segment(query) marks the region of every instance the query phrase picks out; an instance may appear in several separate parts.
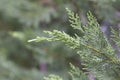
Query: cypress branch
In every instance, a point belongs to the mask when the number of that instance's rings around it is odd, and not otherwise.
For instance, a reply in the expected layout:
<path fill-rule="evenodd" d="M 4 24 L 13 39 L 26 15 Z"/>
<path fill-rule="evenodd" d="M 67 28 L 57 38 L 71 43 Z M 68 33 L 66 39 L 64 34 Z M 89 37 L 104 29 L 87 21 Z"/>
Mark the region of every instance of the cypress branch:
<path fill-rule="evenodd" d="M 88 23 L 86 25 L 82 26 L 81 24 L 81 20 L 80 20 L 78 15 L 74 13 L 70 10 L 68 8 L 66 9 L 68 14 L 70 24 L 73 28 L 78 30 L 82 32 L 84 34 L 83 36 L 79 36 L 75 34 L 75 37 L 72 37 L 64 32 L 58 31 L 59 30 L 47 31 L 43 31 L 49 35 L 49 37 L 37 37 L 34 39 L 27 41 L 30 42 L 34 41 L 39 42 L 45 40 L 52 42 L 53 41 L 60 41 L 62 42 L 69 47 L 73 49 L 76 49 L 78 54 L 79 54 L 82 59 L 82 64 L 86 65 L 85 69 L 88 69 L 89 72 L 94 72 L 95 77 L 99 80 L 105 80 L 104 77 L 107 76 L 107 77 L 112 79 L 113 80 L 119 80 L 120 78 L 120 73 L 119 75 L 120 67 L 120 61 L 117 56 L 115 52 L 115 51 L 107 40 L 100 28 L 100 27 L 96 19 L 89 10 L 88 14 L 87 12 Z M 73 80 L 88 80 L 86 73 L 84 76 L 84 72 L 78 71 L 78 68 L 72 66 L 73 71 L 71 74 Z M 116 35 L 116 33 L 117 32 L 113 31 L 113 38 L 116 43 L 119 44 L 120 38 L 118 36 L 120 35 Z M 82 75 L 77 75 L 80 77 L 78 78 L 73 74 L 78 74 L 79 73 Z M 52 78 L 48 78 L 51 80 L 53 80 Z M 55 80 L 59 80 L 60 79 L 53 79 Z M 100 77 L 101 76 L 103 77 Z M 83 78 L 80 78 L 81 77 Z"/>

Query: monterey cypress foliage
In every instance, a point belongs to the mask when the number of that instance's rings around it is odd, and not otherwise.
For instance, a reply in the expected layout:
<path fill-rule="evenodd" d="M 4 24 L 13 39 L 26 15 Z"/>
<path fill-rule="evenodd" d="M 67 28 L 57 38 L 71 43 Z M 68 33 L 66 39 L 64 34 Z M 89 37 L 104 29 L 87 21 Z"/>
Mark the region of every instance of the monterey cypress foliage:
<path fill-rule="evenodd" d="M 77 50 L 77 53 L 80 55 L 81 59 L 81 64 L 85 66 L 82 70 L 78 70 L 80 69 L 76 67 L 71 64 L 70 65 L 72 69 L 70 72 L 69 72 L 72 78 L 72 80 L 89 80 L 88 75 L 89 74 L 92 72 L 97 80 L 120 80 L 120 73 L 119 75 L 120 69 L 120 61 L 115 51 L 107 40 L 100 28 L 100 26 L 97 21 L 95 17 L 93 16 L 91 12 L 88 12 L 87 14 L 87 18 L 88 22 L 86 25 L 82 25 L 82 23 L 80 19 L 79 18 L 78 14 L 73 13 L 71 10 L 67 9 L 66 8 L 68 15 L 71 28 L 72 27 L 75 29 L 79 30 L 83 35 L 84 36 L 78 36 L 76 33 L 74 38 L 64 32 L 58 31 L 59 30 L 47 31 L 43 31 L 49 35 L 49 37 L 38 37 L 34 39 L 27 41 L 29 42 L 36 41 L 34 42 L 39 42 L 45 40 L 52 42 L 55 41 L 60 41 L 62 42 L 69 47 L 75 50 Z M 113 32 L 112 39 L 118 46 L 120 46 L 120 40 L 119 33 L 118 33 L 112 29 L 112 34 Z M 61 78 L 55 75 L 51 75 L 45 78 L 43 79 L 45 80 L 62 80 Z M 82 71 L 84 70 L 88 71 L 86 72 Z"/>

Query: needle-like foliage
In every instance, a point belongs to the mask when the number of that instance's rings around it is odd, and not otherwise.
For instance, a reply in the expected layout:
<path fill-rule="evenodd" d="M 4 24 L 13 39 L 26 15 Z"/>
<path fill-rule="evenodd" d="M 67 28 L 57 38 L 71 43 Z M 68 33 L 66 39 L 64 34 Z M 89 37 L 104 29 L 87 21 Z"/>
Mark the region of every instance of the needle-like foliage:
<path fill-rule="evenodd" d="M 88 71 L 87 72 L 88 73 L 92 72 L 98 80 L 120 80 L 120 73 L 119 75 L 120 69 L 120 61 L 115 52 L 115 51 L 107 40 L 100 28 L 100 27 L 96 19 L 92 14 L 93 13 L 89 12 L 87 14 L 88 23 L 86 25 L 82 26 L 81 20 L 79 18 L 78 14 L 73 13 L 71 10 L 67 9 L 66 9 L 68 14 L 70 25 L 71 26 L 75 29 L 79 30 L 82 34 L 83 32 L 83 36 L 81 36 L 81 37 L 77 35 L 74 37 L 69 36 L 69 35 L 64 32 L 58 31 L 59 30 L 47 31 L 43 31 L 49 35 L 49 37 L 38 37 L 34 39 L 30 40 L 29 41 L 29 42 L 34 41 L 39 42 L 44 40 L 51 41 L 60 41 L 62 42 L 69 47 L 73 49 L 76 49 L 78 54 L 79 54 L 82 60 L 82 64 L 86 65 L 85 66 L 85 68 L 82 68 Z M 70 71 L 71 75 L 73 80 L 88 80 L 88 74 L 86 74 L 86 72 L 82 71 L 82 70 L 80 71 L 75 67 L 72 64 L 72 71 Z M 116 34 L 114 30 L 113 31 L 113 39 L 118 45 L 120 40 L 120 39 Z M 49 79 L 50 80 L 60 80 L 58 79 L 53 79 L 48 77 Z M 79 77 L 79 78 L 76 77 L 80 76 Z"/>

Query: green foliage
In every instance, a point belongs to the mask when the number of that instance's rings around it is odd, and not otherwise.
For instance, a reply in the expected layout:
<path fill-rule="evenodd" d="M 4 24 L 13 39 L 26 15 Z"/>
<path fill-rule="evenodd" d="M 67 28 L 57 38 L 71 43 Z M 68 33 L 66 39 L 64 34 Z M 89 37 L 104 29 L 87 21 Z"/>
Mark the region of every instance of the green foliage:
<path fill-rule="evenodd" d="M 81 22 L 79 18 L 79 15 L 74 13 L 75 12 L 70 11 L 67 7 L 66 9 L 68 13 L 69 19 L 70 24 L 71 22 L 71 27 L 74 27 L 72 28 L 77 29 L 81 31 L 82 33 L 83 31 L 81 27 Z"/>
<path fill-rule="evenodd" d="M 2 18 L 7 21 L 10 22 L 9 20 L 11 19 L 15 19 L 16 20 L 20 23 L 25 26 L 30 26 L 37 27 L 39 26 L 39 22 L 43 21 L 48 22 L 50 22 L 51 18 L 51 16 L 56 17 L 57 17 L 56 11 L 52 8 L 48 7 L 50 8 L 46 8 L 41 5 L 40 4 L 42 3 L 38 2 L 39 1 L 32 2 L 28 0 L 22 0 L 18 1 L 14 0 L 0 0 L 0 11 L 2 16 L 3 16 Z M 39 3 L 37 4 L 36 4 L 37 2 Z M 12 24 L 11 26 L 13 26 Z"/>
<path fill-rule="evenodd" d="M 30 42 L 34 41 L 39 42 L 44 40 L 51 41 L 60 41 L 67 45 L 69 47 L 75 50 L 77 50 L 77 52 L 80 56 L 82 60 L 82 64 L 86 65 L 85 68 L 88 72 L 93 72 L 93 73 L 98 80 L 105 80 L 107 79 L 103 77 L 111 78 L 109 79 L 114 80 L 119 80 L 120 78 L 120 74 L 119 76 L 120 67 L 119 69 L 120 63 L 119 59 L 116 54 L 115 51 L 107 40 L 100 28 L 100 27 L 96 19 L 92 14 L 93 13 L 89 12 L 87 14 L 88 23 L 86 25 L 82 26 L 77 14 L 74 13 L 68 9 L 67 9 L 69 20 L 73 28 L 78 30 L 83 33 L 83 36 L 78 37 L 77 33 L 75 37 L 72 37 L 70 36 L 64 32 L 58 31 L 59 30 L 47 31 L 43 31 L 49 35 L 49 37 L 38 37 L 34 39 L 27 41 Z M 81 75 L 79 75 L 78 74 L 78 69 L 74 67 L 72 67 L 74 71 L 75 75 L 72 75 L 73 80 L 79 80 L 74 76 L 76 75 L 80 77 Z M 87 80 L 86 77 L 81 78 L 78 79 L 81 80 Z M 116 39 L 119 40 L 118 37 L 115 37 L 117 35 L 113 34 L 116 35 L 112 37 L 118 38 Z M 86 72 L 82 72 L 82 75 L 83 76 L 84 76 L 83 74 Z M 80 74 L 81 74 L 81 72 L 79 73 Z M 87 74 L 86 75 L 87 77 Z"/>
<path fill-rule="evenodd" d="M 111 28 L 113 35 L 111 35 L 112 39 L 116 44 L 119 48 L 120 46 L 120 32 L 118 31 L 116 31 L 112 28 Z M 120 30 L 119 28 L 118 30 Z"/>
<path fill-rule="evenodd" d="M 69 73 L 72 78 L 72 80 L 89 80 L 87 74 L 86 76 L 87 72 L 85 73 L 77 67 L 73 66 L 75 65 L 70 64 L 71 68 L 70 72 Z"/>
<path fill-rule="evenodd" d="M 11 61 L 7 59 L 6 54 L 4 54 L 5 52 L 5 50 L 0 49 L 1 53 L 0 51 L 0 80 L 39 80 L 43 77 L 41 76 L 44 75 L 44 74 L 40 72 L 35 69 L 28 70 L 24 68 L 22 68 L 18 66 Z"/>
<path fill-rule="evenodd" d="M 89 80 L 88 77 L 87 75 L 86 77 L 86 74 L 82 72 L 79 68 L 74 66 L 75 65 L 70 64 L 71 68 L 71 71 L 70 69 L 69 73 L 71 77 L 69 77 L 73 79 L 71 80 Z M 44 80 L 64 80 L 62 78 L 56 75 L 52 74 L 47 77 L 44 77 Z"/>
<path fill-rule="evenodd" d="M 48 70 L 45 70 L 49 72 L 49 70 L 54 72 L 63 73 L 62 71 L 67 68 L 66 66 L 66 62 L 68 62 L 72 60 L 72 62 L 77 62 L 72 59 L 76 59 L 74 52 L 78 49 L 74 50 L 73 50 L 65 46 L 59 42 L 59 43 L 54 42 L 49 44 L 48 42 L 37 43 L 33 43 L 27 44 L 27 40 L 32 38 L 36 36 L 45 36 L 45 34 L 41 32 L 43 29 L 52 30 L 52 29 L 63 30 L 64 35 L 61 34 L 61 36 L 65 36 L 66 35 L 76 42 L 77 35 L 80 36 L 84 36 L 82 30 L 80 33 L 80 24 L 82 28 L 81 30 L 84 29 L 81 22 L 85 20 L 86 23 L 86 19 L 85 15 L 86 11 L 91 10 L 96 16 L 98 20 L 103 19 L 100 21 L 106 21 L 104 20 L 111 21 L 116 23 L 117 18 L 119 23 L 119 19 L 118 17 L 114 17 L 117 10 L 119 10 L 119 0 L 105 0 L 107 1 L 101 0 L 0 0 L 0 56 L 1 54 L 0 61 L 0 71 L 1 71 L 0 75 L 0 79 L 6 80 L 28 80 L 26 79 L 33 80 L 40 80 L 40 75 L 42 74 L 38 72 L 40 68 L 39 67 L 42 63 L 47 65 Z M 73 13 L 69 13 L 69 16 L 71 16 L 70 21 L 72 27 L 66 27 L 70 24 L 68 23 L 64 8 L 64 7 L 68 7 L 78 13 L 78 14 Z M 66 44 L 67 46 L 71 46 L 73 49 L 79 45 L 72 44 Z M 30 70 L 34 68 L 38 70 L 32 71 Z M 6 56 L 7 59 L 3 59 L 5 58 L 2 56 Z M 63 74 L 60 76 L 64 76 L 67 77 L 67 76 Z M 79 27 L 74 27 L 72 26 L 76 26 L 79 25 Z M 76 39 L 72 39 L 71 35 L 72 36 Z M 78 15 L 81 17 L 80 21 Z M 61 38 L 65 39 L 67 38 L 63 37 Z M 67 41 L 69 42 L 71 43 L 71 41 Z M 11 74 L 11 72 L 15 72 Z M 55 33 L 57 33 L 56 30 Z"/>
<path fill-rule="evenodd" d="M 49 75 L 48 77 L 44 77 L 44 80 L 63 80 L 63 79 L 56 75 L 51 75 L 53 74 Z"/>

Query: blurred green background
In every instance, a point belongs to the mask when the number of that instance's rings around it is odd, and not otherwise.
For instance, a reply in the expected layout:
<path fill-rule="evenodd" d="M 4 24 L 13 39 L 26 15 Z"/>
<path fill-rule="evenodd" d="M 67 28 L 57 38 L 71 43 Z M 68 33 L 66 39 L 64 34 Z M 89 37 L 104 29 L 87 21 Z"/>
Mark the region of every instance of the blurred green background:
<path fill-rule="evenodd" d="M 120 28 L 120 0 L 0 0 L 0 80 L 42 80 L 43 77 L 50 73 L 57 74 L 61 76 L 67 80 L 69 80 L 69 75 L 68 77 L 67 72 L 69 69 L 69 62 L 81 68 L 80 63 L 80 59 L 76 53 L 76 51 L 70 49 L 63 44 L 59 42 L 49 43 L 45 41 L 41 43 L 28 43 L 27 41 L 36 37 L 37 36 L 45 36 L 47 35 L 43 33 L 43 30 L 51 30 L 56 29 L 62 31 L 64 31 L 73 37 L 75 33 L 79 35 L 83 35 L 79 32 L 80 31 L 74 30 L 70 26 L 68 21 L 68 17 L 65 9 L 66 7 L 79 14 L 80 17 L 83 23 L 83 25 L 87 23 L 86 16 L 87 11 L 91 11 L 97 19 L 101 26 L 101 28 L 109 40 L 110 40 L 110 34 L 111 34 L 109 26 L 111 26 L 115 28 L 116 29 Z M 114 47 L 114 42 L 113 45 Z"/>

